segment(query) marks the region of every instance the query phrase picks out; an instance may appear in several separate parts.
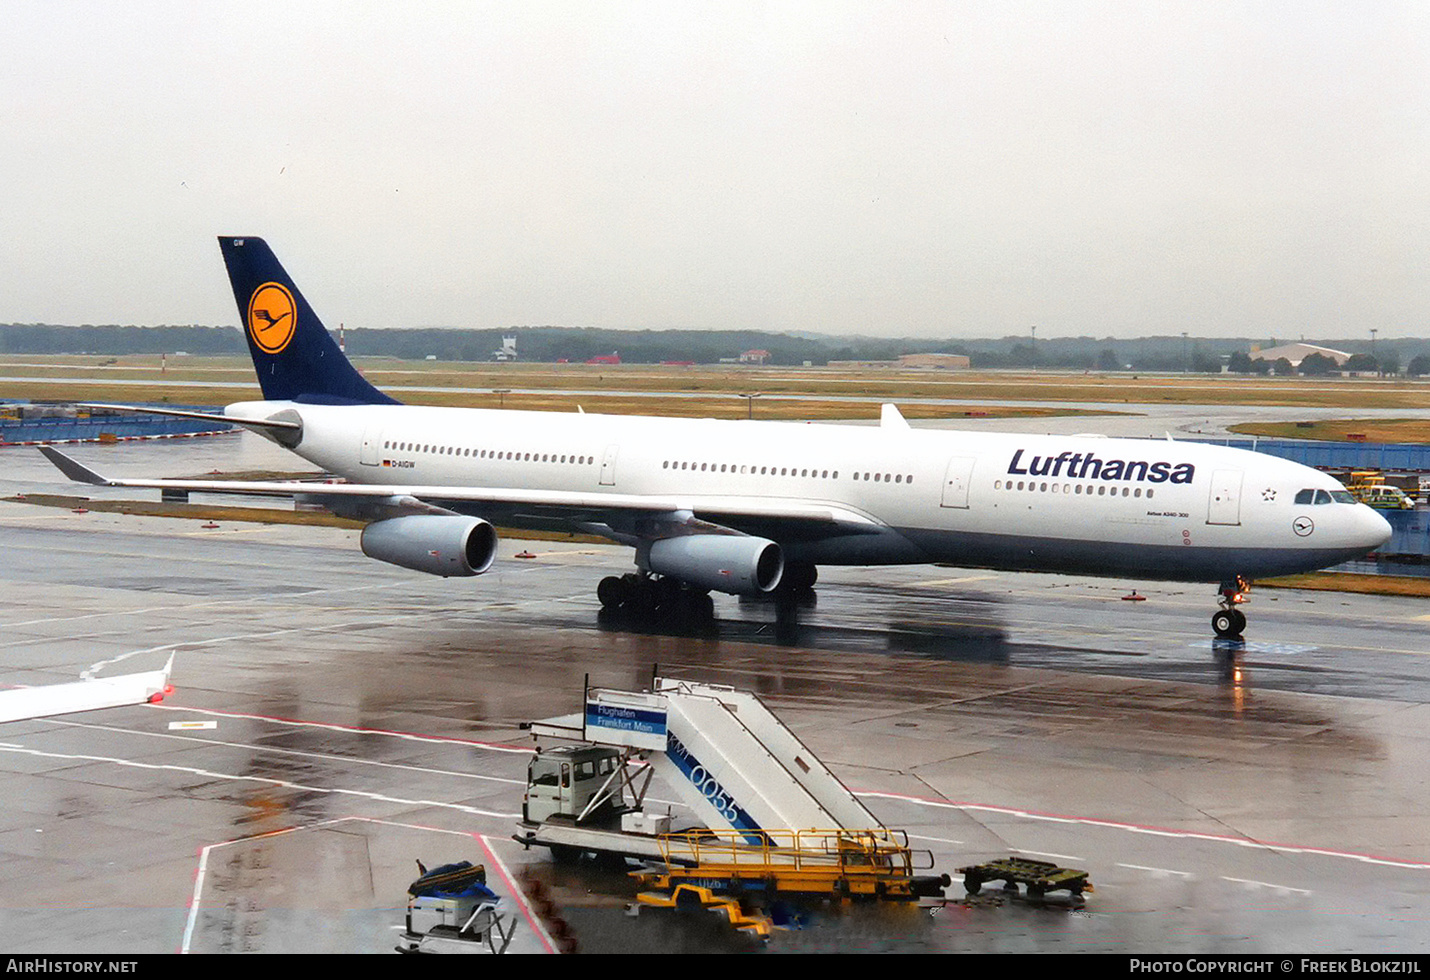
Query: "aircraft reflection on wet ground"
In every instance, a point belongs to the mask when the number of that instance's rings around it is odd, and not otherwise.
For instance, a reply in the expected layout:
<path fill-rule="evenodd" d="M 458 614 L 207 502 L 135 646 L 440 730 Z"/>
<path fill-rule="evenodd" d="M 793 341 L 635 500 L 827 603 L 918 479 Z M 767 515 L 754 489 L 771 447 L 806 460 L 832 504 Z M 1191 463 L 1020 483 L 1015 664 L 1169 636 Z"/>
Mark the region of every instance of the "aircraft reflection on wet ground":
<path fill-rule="evenodd" d="M 601 630 L 673 637 L 697 637 L 835 652 L 869 652 L 872 644 L 893 653 L 973 663 L 1005 663 L 1009 660 L 1007 632 L 1000 626 L 979 622 L 952 622 L 886 621 L 856 626 L 825 623 L 817 620 L 818 595 L 811 590 L 799 596 L 773 598 L 739 597 L 738 604 L 739 618 L 715 618 L 684 615 L 642 616 L 628 614 L 621 610 L 600 609 L 596 619 Z"/>

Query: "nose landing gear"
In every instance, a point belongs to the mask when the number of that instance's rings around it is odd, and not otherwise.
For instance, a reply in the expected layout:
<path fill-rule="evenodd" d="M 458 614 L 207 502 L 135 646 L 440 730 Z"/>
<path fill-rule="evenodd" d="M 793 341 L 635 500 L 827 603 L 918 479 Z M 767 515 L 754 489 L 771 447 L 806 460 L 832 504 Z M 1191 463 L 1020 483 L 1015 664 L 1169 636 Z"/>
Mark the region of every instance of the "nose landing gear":
<path fill-rule="evenodd" d="M 1239 576 L 1232 582 L 1222 584 L 1219 595 L 1220 610 L 1212 617 L 1212 625 L 1217 637 L 1224 639 L 1240 639 L 1247 623 L 1246 615 L 1235 607 L 1248 601 L 1247 593 L 1251 584 Z"/>

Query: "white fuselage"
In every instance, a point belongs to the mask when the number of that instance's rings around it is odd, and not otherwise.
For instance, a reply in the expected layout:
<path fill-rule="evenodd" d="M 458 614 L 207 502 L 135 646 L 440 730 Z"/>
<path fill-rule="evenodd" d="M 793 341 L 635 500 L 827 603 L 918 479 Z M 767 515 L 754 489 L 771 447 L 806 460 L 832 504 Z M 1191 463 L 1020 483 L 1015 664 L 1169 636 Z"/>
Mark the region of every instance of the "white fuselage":
<path fill-rule="evenodd" d="M 1364 505 L 1324 499 L 1344 488 L 1333 478 L 1301 465 L 1266 455 L 1200 443 L 1077 436 L 1047 436 L 830 424 L 704 420 L 403 406 L 328 406 L 283 402 L 230 405 L 228 414 L 263 418 L 290 409 L 303 419 L 303 437 L 294 452 L 351 482 L 377 485 L 565 491 L 593 495 L 654 495 L 688 502 L 690 510 L 719 512 L 732 501 L 785 501 L 835 506 L 868 518 L 876 532 L 832 536 L 770 518 L 731 521 L 735 529 L 775 540 L 789 558 L 823 564 L 949 563 L 972 566 L 1217 582 L 1315 569 L 1363 555 L 1390 537 L 1387 521 Z M 523 514 L 523 508 L 473 508 L 469 511 L 507 525 L 550 527 L 550 518 Z M 1295 503 L 1306 490 L 1321 490 L 1322 503 Z"/>

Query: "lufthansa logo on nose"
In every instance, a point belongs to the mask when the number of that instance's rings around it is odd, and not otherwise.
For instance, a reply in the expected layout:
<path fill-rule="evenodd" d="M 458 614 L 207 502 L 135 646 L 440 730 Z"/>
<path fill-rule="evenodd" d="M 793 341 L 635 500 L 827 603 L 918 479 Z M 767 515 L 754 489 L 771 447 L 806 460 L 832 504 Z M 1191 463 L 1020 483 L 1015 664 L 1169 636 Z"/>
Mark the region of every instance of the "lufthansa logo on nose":
<path fill-rule="evenodd" d="M 252 294 L 248 308 L 248 332 L 255 345 L 268 354 L 277 354 L 284 350 L 293 337 L 296 326 L 296 305 L 290 291 L 280 283 L 268 282 L 258 287 Z"/>
<path fill-rule="evenodd" d="M 1305 537 L 1312 533 L 1314 529 L 1314 524 L 1311 518 L 1302 516 L 1297 518 L 1293 522 L 1293 530 L 1299 536 Z"/>

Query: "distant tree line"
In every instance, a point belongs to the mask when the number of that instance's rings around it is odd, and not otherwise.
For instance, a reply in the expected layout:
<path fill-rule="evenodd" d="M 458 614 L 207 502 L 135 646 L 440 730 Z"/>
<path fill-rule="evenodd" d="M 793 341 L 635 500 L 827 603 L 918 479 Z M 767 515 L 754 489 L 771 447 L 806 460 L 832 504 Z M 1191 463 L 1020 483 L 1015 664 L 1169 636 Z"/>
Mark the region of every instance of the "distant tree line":
<path fill-rule="evenodd" d="M 1338 364 L 1334 358 L 1315 352 L 1305 357 L 1299 365 L 1293 366 L 1287 358 L 1280 358 L 1273 362 L 1263 359 L 1254 359 L 1244 352 L 1239 351 L 1232 354 L 1228 362 L 1228 370 L 1234 373 L 1285 376 L 1296 374 L 1309 377 L 1337 376 L 1347 374 L 1394 376 L 1401 373 L 1400 355 L 1393 350 L 1385 350 L 1377 356 L 1366 353 L 1354 353 L 1342 364 Z M 1421 376 L 1430 373 L 1430 353 L 1414 355 L 1405 371 L 1408 376 Z"/>
<path fill-rule="evenodd" d="M 616 353 L 627 363 L 690 362 L 707 365 L 733 359 L 748 350 L 767 350 L 772 365 L 826 364 L 831 360 L 882 361 L 913 353 L 949 353 L 969 356 L 973 368 L 1048 368 L 1080 370 L 1218 373 L 1225 368 L 1235 373 L 1295 373 L 1289 363 L 1274 365 L 1248 357 L 1252 345 L 1277 346 L 1276 338 L 1193 338 L 1182 336 L 1155 336 L 1130 339 L 1085 336 L 1038 339 L 1028 336 L 969 339 L 876 338 L 741 330 L 630 330 L 538 326 L 501 329 L 423 328 L 351 329 L 344 335 L 350 355 L 477 362 L 492 361 L 505 336 L 516 336 L 520 360 L 528 362 L 584 361 L 595 356 Z M 173 326 L 0 324 L 0 354 L 94 354 L 108 356 L 183 352 L 210 355 L 246 353 L 246 344 L 238 327 L 186 325 Z M 1406 375 L 1430 376 L 1430 340 L 1380 339 L 1372 356 L 1365 342 L 1329 339 L 1320 343 L 1356 352 L 1343 368 L 1319 354 L 1305 358 L 1298 373 L 1311 376 L 1349 371 L 1398 374 L 1407 359 Z"/>

